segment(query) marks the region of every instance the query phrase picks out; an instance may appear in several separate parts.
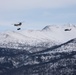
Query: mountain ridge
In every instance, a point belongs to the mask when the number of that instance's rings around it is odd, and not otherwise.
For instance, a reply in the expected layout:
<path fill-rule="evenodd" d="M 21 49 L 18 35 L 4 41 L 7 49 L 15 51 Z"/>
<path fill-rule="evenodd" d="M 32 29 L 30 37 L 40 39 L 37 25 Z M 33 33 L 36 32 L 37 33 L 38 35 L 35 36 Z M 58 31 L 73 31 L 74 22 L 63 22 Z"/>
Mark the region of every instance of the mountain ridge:
<path fill-rule="evenodd" d="M 3 32 L 1 33 L 0 31 L 0 46 L 4 45 L 6 47 L 10 47 L 12 43 L 13 48 L 15 45 L 15 49 L 16 47 L 17 49 L 19 44 L 24 44 L 32 46 L 36 46 L 42 44 L 42 43 L 45 44 L 43 43 L 48 44 L 49 43 L 48 47 L 49 46 L 53 46 L 54 45 L 63 43 L 75 38 L 76 38 L 76 34 L 75 36 L 76 30 L 76 26 L 74 25 L 66 25 L 62 26 L 56 25 L 50 25 L 45 27 L 41 30 L 34 30 L 30 31 L 32 30 L 18 31 L 11 31 L 7 32 L 9 31 L 5 32 Z"/>

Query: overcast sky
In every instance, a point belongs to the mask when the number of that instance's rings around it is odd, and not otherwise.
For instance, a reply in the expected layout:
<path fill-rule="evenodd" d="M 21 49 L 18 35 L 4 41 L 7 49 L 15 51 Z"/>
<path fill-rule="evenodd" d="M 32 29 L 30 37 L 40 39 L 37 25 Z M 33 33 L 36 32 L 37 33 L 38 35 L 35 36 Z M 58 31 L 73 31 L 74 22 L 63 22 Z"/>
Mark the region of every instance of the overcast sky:
<path fill-rule="evenodd" d="M 40 29 L 47 25 L 57 24 L 62 25 L 70 23 L 72 24 L 76 24 L 76 0 L 0 0 L 0 31 L 5 30 L 14 30 L 17 28 L 13 26 L 14 23 L 23 22 L 22 30 L 23 29 Z"/>

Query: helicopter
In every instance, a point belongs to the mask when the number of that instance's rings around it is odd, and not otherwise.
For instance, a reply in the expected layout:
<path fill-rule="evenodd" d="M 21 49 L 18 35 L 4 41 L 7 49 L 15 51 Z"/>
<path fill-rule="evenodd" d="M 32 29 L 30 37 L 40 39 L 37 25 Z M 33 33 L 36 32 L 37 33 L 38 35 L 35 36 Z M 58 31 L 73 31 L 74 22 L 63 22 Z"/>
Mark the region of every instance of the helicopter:
<path fill-rule="evenodd" d="M 12 24 L 15 26 L 21 26 L 23 22 L 18 22 L 20 23 Z M 21 27 L 18 27 L 17 30 L 21 30 Z"/>
<path fill-rule="evenodd" d="M 21 30 L 21 28 L 17 28 L 17 30 Z"/>
<path fill-rule="evenodd" d="M 19 24 L 14 24 L 14 26 L 21 26 L 22 24 L 22 22 L 17 23 Z"/>

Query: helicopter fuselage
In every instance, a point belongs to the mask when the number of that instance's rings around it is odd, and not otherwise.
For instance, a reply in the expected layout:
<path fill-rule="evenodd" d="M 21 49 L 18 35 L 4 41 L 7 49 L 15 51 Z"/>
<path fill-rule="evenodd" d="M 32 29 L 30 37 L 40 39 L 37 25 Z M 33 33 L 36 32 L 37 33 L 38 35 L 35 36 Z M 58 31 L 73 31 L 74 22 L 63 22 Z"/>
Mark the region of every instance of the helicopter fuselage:
<path fill-rule="evenodd" d="M 21 26 L 22 25 L 21 21 L 19 24 L 14 24 L 14 26 Z"/>

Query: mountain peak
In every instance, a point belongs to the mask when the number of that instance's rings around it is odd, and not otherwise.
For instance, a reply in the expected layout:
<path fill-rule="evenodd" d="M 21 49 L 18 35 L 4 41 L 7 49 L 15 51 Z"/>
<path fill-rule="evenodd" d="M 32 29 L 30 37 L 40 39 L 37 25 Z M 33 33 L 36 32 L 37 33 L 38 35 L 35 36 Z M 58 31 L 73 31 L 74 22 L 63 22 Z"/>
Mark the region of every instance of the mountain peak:
<path fill-rule="evenodd" d="M 45 31 L 49 31 L 53 29 L 57 29 L 60 28 L 64 29 L 69 28 L 76 28 L 76 25 L 70 24 L 66 24 L 68 25 L 48 25 L 46 26 L 41 30 Z"/>
<path fill-rule="evenodd" d="M 52 29 L 50 28 L 57 26 L 55 25 L 49 25 L 45 26 L 42 30 L 47 30 L 45 31 L 50 30 Z"/>

